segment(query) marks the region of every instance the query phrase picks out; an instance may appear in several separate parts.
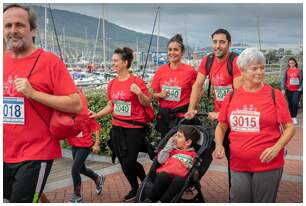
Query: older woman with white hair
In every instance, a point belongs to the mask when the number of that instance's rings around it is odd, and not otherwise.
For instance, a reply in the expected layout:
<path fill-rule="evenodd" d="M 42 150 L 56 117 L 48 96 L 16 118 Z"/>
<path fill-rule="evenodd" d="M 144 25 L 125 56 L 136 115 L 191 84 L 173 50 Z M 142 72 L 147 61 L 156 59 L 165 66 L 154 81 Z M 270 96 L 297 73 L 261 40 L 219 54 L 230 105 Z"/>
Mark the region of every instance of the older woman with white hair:
<path fill-rule="evenodd" d="M 281 92 L 264 83 L 265 69 L 265 59 L 262 53 L 256 49 L 248 48 L 242 52 L 238 58 L 237 63 L 242 72 L 243 84 L 237 89 L 227 94 L 219 114 L 217 127 L 215 133 L 215 139 L 216 145 L 214 155 L 217 158 L 223 158 L 224 154 L 224 148 L 222 144 L 226 130 L 230 128 L 229 138 L 231 155 L 230 160 L 231 181 L 230 198 L 231 202 L 275 202 L 278 189 L 282 174 L 284 162 L 284 148 L 294 135 L 295 131 L 285 98 Z"/>

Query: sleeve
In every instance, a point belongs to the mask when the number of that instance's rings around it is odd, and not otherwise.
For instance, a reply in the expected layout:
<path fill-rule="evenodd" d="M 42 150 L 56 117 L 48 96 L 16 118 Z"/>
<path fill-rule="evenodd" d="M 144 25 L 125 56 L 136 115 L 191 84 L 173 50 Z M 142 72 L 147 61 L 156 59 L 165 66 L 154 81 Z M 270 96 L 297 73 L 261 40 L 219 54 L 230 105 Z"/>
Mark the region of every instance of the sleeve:
<path fill-rule="evenodd" d="M 165 147 L 158 153 L 157 160 L 160 164 L 163 164 L 170 156 L 171 151 L 175 148 L 175 145 L 171 144 L 170 138 L 167 143 Z"/>
<path fill-rule="evenodd" d="M 73 93 L 77 92 L 77 88 L 69 72 L 64 63 L 58 57 L 51 55 L 50 56 L 46 56 L 43 58 L 48 58 L 50 59 L 46 66 L 46 67 L 49 66 L 51 71 L 50 74 L 52 75 L 51 79 L 53 90 L 53 94 L 56 95 L 69 95 Z M 48 52 L 47 55 L 49 55 Z"/>
<path fill-rule="evenodd" d="M 300 68 L 300 72 L 299 85 L 300 83 L 298 91 L 301 91 L 299 92 L 303 91 L 303 72 Z"/>
<path fill-rule="evenodd" d="M 288 104 L 283 94 L 277 89 L 275 89 L 275 100 L 277 115 L 277 119 L 278 123 L 282 124 L 283 123 L 292 123 L 292 121 L 288 106 Z"/>
<path fill-rule="evenodd" d="M 150 94 L 145 83 L 142 79 L 138 78 L 137 77 L 137 82 L 136 83 L 144 94 L 149 97 L 150 97 Z"/>
<path fill-rule="evenodd" d="M 192 71 L 191 83 L 191 87 L 193 85 L 196 80 L 197 76 L 197 73 L 193 67 L 191 67 Z"/>
<path fill-rule="evenodd" d="M 230 101 L 230 97 L 232 93 L 233 92 L 228 92 L 226 95 L 224 100 L 221 106 L 221 108 L 219 112 L 218 118 L 218 122 L 228 124 L 227 113 L 228 115 L 228 109 Z"/>
<path fill-rule="evenodd" d="M 111 101 L 111 90 L 114 80 L 115 79 L 111 80 L 108 84 L 107 89 L 107 95 L 108 101 Z"/>
<path fill-rule="evenodd" d="M 238 57 L 237 55 L 233 61 L 233 72 L 232 70 L 233 74 L 233 78 L 235 78 L 241 76 L 241 69 L 238 67 L 237 62 Z"/>
<path fill-rule="evenodd" d="M 151 87 L 154 93 L 159 93 L 161 91 L 160 86 L 160 82 L 159 75 L 160 77 L 159 72 L 160 68 L 159 68 L 154 75 L 151 83 Z"/>
<path fill-rule="evenodd" d="M 206 55 L 202 58 L 201 63 L 202 64 L 200 64 L 198 72 L 199 72 L 205 76 L 207 75 L 205 67 L 207 59 L 207 55 Z"/>

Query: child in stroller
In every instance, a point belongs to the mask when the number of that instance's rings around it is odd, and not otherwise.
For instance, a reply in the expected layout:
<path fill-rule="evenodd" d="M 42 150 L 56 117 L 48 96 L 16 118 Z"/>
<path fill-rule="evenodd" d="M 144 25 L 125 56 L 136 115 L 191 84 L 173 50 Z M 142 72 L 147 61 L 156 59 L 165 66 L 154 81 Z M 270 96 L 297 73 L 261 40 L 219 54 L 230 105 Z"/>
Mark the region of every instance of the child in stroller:
<path fill-rule="evenodd" d="M 201 191 L 200 179 L 207 170 L 212 160 L 211 154 L 213 150 L 213 137 L 204 123 L 202 123 L 198 117 L 191 120 L 184 119 L 180 121 L 178 125 L 170 130 L 160 142 L 157 148 L 159 152 L 152 165 L 147 176 L 143 181 L 138 191 L 136 198 L 136 202 L 154 202 L 158 201 L 165 202 L 204 202 L 204 198 Z M 191 199 L 183 199 L 182 196 L 185 190 L 190 187 L 195 188 L 198 193 Z M 179 160 L 172 156 L 174 155 L 179 156 Z M 179 136 L 183 140 L 178 141 Z M 207 118 L 207 113 L 203 115 Z M 181 162 L 182 159 L 184 163 Z"/>
<path fill-rule="evenodd" d="M 194 126 L 188 125 L 181 125 L 178 129 L 177 133 L 169 139 L 166 145 L 159 153 L 157 157 L 157 161 L 162 165 L 157 170 L 157 175 L 156 175 L 152 190 L 145 202 L 154 202 L 158 201 L 165 202 L 170 202 L 172 198 L 178 190 L 182 188 L 184 184 L 184 180 L 186 177 L 190 169 L 195 161 L 196 153 L 194 147 L 193 147 L 200 138 L 200 134 Z"/>

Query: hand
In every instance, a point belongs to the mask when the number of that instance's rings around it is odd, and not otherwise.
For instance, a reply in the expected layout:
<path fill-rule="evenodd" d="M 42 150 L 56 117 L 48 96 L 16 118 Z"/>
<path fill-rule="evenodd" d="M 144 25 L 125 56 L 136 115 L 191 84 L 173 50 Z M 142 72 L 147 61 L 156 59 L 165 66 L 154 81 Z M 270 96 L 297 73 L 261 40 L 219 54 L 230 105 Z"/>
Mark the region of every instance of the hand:
<path fill-rule="evenodd" d="M 132 83 L 130 87 L 130 91 L 136 94 L 137 95 L 141 94 L 142 91 L 140 91 L 142 90 L 138 87 L 139 86 L 134 83 Z"/>
<path fill-rule="evenodd" d="M 35 90 L 32 87 L 28 80 L 29 79 L 23 78 L 16 78 L 14 81 L 16 91 L 21 93 L 28 98 L 31 98 L 32 95 Z"/>
<path fill-rule="evenodd" d="M 283 94 L 285 94 L 285 90 L 281 90 Z"/>
<path fill-rule="evenodd" d="M 100 146 L 95 144 L 95 145 L 92 146 L 92 152 L 96 154 L 98 154 L 100 151 Z"/>
<path fill-rule="evenodd" d="M 97 114 L 94 112 L 90 110 L 88 110 L 89 119 L 90 118 L 97 118 Z"/>
<path fill-rule="evenodd" d="M 197 114 L 197 110 L 191 110 L 187 112 L 186 112 L 184 116 L 186 119 L 190 119 L 195 118 L 193 117 Z"/>
<path fill-rule="evenodd" d="M 213 153 L 213 156 L 217 159 L 222 159 L 224 156 L 224 149 L 223 145 L 216 145 L 215 149 Z"/>
<path fill-rule="evenodd" d="M 218 114 L 220 113 L 216 112 L 209 112 L 208 115 L 208 119 L 212 121 L 219 119 L 218 118 Z"/>
<path fill-rule="evenodd" d="M 163 99 L 167 97 L 168 95 L 169 97 L 169 91 L 165 90 L 163 90 L 163 91 L 159 93 L 159 97 Z"/>
<path fill-rule="evenodd" d="M 177 142 L 176 138 L 176 134 L 172 136 L 168 141 L 166 145 L 167 147 L 174 148 L 176 145 L 176 140 Z"/>
<path fill-rule="evenodd" d="M 272 147 L 270 147 L 264 150 L 260 156 L 260 159 L 262 163 L 267 163 L 273 160 L 278 154 L 280 150 L 281 149 L 279 149 L 274 146 Z"/>

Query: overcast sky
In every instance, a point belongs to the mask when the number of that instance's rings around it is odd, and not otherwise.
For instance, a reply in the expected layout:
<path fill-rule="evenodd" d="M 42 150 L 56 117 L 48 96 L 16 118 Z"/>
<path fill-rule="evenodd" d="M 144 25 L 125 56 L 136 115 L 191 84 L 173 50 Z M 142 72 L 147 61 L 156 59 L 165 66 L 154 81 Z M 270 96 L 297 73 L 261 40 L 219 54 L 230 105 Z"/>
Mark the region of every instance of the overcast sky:
<path fill-rule="evenodd" d="M 211 44 L 210 34 L 219 27 L 226 28 L 232 35 L 232 43 L 245 42 L 251 44 L 258 43 L 257 16 L 259 17 L 260 33 L 261 40 L 263 44 L 284 45 L 302 45 L 303 35 L 303 4 L 292 4 L 288 3 L 284 4 L 236 4 L 232 3 L 228 4 L 222 3 L 216 4 L 212 3 L 188 4 L 173 4 L 139 4 L 134 3 L 124 4 L 104 4 L 105 17 L 107 20 L 123 27 L 146 33 L 151 33 L 157 7 L 160 6 L 160 34 L 166 37 L 170 37 L 176 33 L 181 33 L 186 40 L 186 34 L 190 46 L 194 46 L 203 47 Z M 102 4 L 86 4 L 51 4 L 52 8 L 71 11 L 91 16 L 97 17 L 102 14 Z"/>

